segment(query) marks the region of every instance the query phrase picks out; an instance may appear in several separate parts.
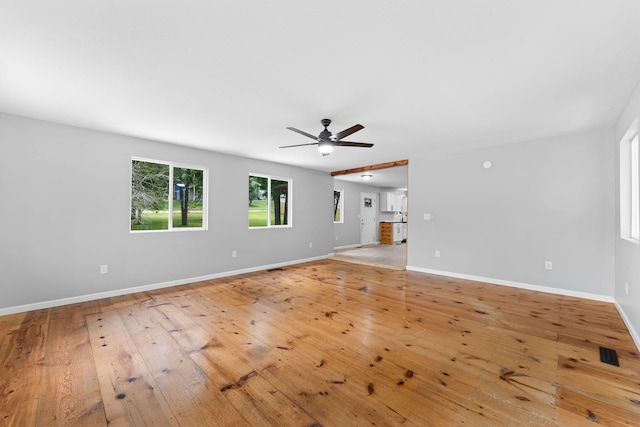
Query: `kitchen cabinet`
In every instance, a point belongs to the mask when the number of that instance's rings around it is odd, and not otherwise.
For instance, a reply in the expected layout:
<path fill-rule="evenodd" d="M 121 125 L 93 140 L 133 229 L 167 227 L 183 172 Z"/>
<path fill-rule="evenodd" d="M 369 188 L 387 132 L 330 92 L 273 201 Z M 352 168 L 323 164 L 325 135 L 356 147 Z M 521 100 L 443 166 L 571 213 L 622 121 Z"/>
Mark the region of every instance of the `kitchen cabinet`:
<path fill-rule="evenodd" d="M 380 225 L 380 243 L 382 244 L 386 244 L 390 245 L 393 244 L 393 223 L 387 222 L 381 222 Z"/>
<path fill-rule="evenodd" d="M 403 201 L 407 198 L 403 195 L 389 192 L 381 192 L 380 199 L 381 201 L 380 206 L 381 206 L 380 210 L 387 212 L 404 212 L 405 208 L 405 201 Z"/>
<path fill-rule="evenodd" d="M 399 244 L 402 242 L 403 228 L 403 224 L 401 223 L 393 223 L 393 243 L 395 244 Z"/>
<path fill-rule="evenodd" d="M 403 223 L 397 222 L 380 222 L 380 244 L 398 244 L 402 242 L 403 238 Z"/>

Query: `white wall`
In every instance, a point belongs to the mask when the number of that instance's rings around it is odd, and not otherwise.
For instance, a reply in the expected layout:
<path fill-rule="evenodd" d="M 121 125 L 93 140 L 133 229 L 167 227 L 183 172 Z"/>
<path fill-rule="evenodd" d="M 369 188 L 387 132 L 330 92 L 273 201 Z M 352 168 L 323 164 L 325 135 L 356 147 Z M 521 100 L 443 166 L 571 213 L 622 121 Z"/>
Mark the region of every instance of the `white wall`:
<path fill-rule="evenodd" d="M 334 179 L 334 190 L 344 190 L 344 223 L 334 223 L 334 229 L 333 246 L 338 247 L 351 246 L 360 244 L 360 196 L 361 192 L 366 192 L 379 194 L 380 190 L 378 187 L 366 185 Z"/>
<path fill-rule="evenodd" d="M 633 93 L 616 126 L 616 136 L 613 144 L 616 155 L 616 174 L 616 189 L 615 194 L 616 198 L 615 231 L 614 229 L 616 266 L 615 271 L 615 296 L 617 303 L 638 346 L 640 349 L 640 246 L 620 238 L 619 182 L 619 155 L 620 141 L 631 124 L 635 119 L 640 117 L 640 83 Z M 625 284 L 628 284 L 629 294 L 626 293 Z"/>
<path fill-rule="evenodd" d="M 408 263 L 410 269 L 440 271 L 565 290 L 576 293 L 613 298 L 614 291 L 614 167 L 613 131 L 603 131 L 532 142 L 512 144 L 436 157 L 410 158 L 409 187 L 411 191 L 411 224 L 409 228 Z M 493 161 L 493 168 L 486 170 L 481 167 L 485 160 Z M 553 261 L 553 271 L 545 270 L 545 261 Z M 433 214 L 433 221 L 423 221 L 423 213 Z M 435 250 L 440 250 L 441 257 L 435 257 Z"/>
<path fill-rule="evenodd" d="M 332 198 L 333 178 L 327 173 L 242 158 L 8 115 L 0 114 L 0 311 L 7 308 L 192 278 L 317 257 L 326 256 L 333 248 Z M 130 164 L 132 156 L 207 166 L 210 170 L 209 204 L 210 208 L 209 230 L 205 232 L 187 232 L 131 234 L 129 230 Z M 247 229 L 248 174 L 254 172 L 293 178 L 293 227 L 285 229 Z M 100 264 L 109 265 L 109 274 L 99 275 Z M 238 258 L 231 258 L 231 250 L 237 250 Z"/>

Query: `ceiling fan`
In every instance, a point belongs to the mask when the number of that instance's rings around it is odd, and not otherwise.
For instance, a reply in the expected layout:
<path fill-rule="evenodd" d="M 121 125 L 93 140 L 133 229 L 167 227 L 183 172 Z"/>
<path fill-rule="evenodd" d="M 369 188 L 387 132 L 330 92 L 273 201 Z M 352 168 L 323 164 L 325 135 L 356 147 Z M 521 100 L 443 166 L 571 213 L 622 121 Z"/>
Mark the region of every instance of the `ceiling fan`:
<path fill-rule="evenodd" d="M 342 138 L 346 137 L 364 128 L 364 126 L 357 124 L 349 128 L 335 134 L 332 134 L 327 128 L 331 123 L 331 119 L 322 119 L 321 123 L 324 127 L 324 129 L 317 137 L 308 133 L 292 127 L 287 127 L 287 129 L 308 137 L 317 141 L 317 142 L 312 143 L 292 145 L 279 147 L 280 148 L 286 148 L 313 145 L 318 145 L 318 149 L 323 156 L 327 156 L 333 151 L 334 147 L 339 146 L 359 147 L 370 148 L 375 144 L 367 143 L 353 142 L 343 141 Z"/>

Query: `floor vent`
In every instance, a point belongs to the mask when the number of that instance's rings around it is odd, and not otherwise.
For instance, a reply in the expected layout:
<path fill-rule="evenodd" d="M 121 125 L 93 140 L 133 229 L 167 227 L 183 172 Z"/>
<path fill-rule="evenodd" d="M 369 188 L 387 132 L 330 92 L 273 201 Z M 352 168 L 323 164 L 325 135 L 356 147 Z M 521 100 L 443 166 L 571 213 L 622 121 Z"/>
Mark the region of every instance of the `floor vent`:
<path fill-rule="evenodd" d="M 600 347 L 600 356 L 601 362 L 609 364 L 615 366 L 620 366 L 618 360 L 617 354 L 615 350 L 603 347 Z"/>

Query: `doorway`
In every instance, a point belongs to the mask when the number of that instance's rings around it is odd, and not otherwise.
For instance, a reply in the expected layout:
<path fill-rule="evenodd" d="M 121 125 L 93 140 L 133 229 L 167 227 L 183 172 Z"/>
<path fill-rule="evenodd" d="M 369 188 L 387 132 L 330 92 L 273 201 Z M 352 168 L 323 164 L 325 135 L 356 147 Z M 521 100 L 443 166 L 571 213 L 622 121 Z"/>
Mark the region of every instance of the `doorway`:
<path fill-rule="evenodd" d="M 360 245 L 371 245 L 376 243 L 377 217 L 377 194 L 364 192 L 360 192 Z"/>
<path fill-rule="evenodd" d="M 345 261 L 401 269 L 406 268 L 408 241 L 406 233 L 408 224 L 408 209 L 405 203 L 400 211 L 391 212 L 382 208 L 380 194 L 384 192 L 404 195 L 404 200 L 408 200 L 408 159 L 387 163 L 333 172 L 331 174 L 335 179 L 334 190 L 343 188 L 346 202 L 344 223 L 336 223 L 334 228 L 336 240 L 342 243 L 334 248 L 333 258 Z M 379 221 L 402 223 L 402 244 L 395 241 L 393 245 L 379 244 Z"/>

